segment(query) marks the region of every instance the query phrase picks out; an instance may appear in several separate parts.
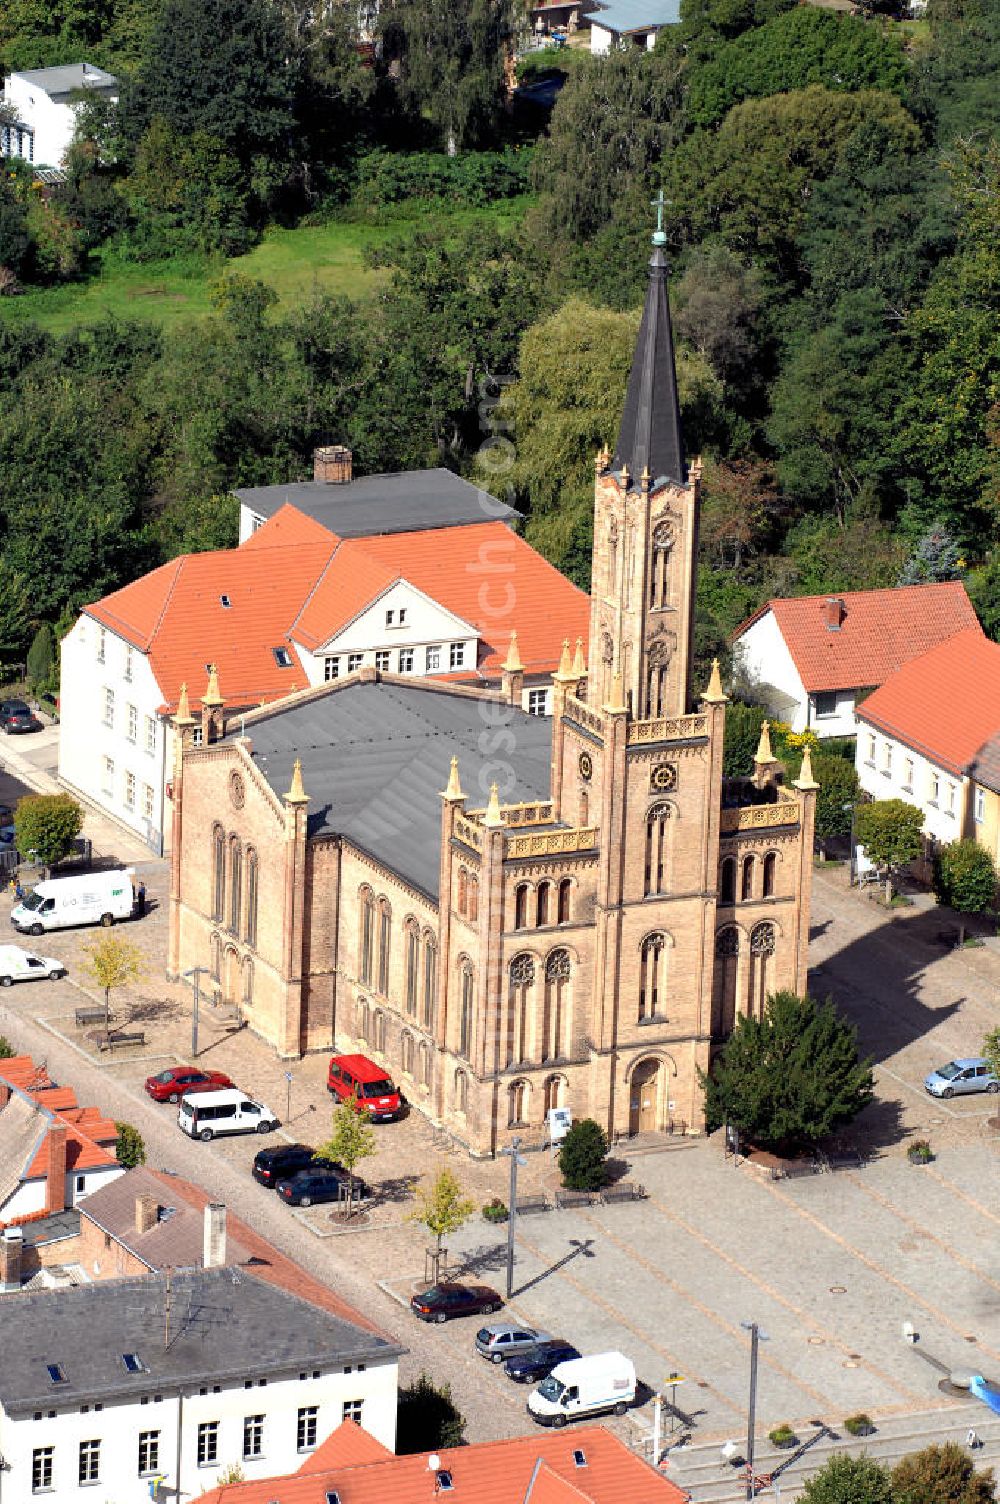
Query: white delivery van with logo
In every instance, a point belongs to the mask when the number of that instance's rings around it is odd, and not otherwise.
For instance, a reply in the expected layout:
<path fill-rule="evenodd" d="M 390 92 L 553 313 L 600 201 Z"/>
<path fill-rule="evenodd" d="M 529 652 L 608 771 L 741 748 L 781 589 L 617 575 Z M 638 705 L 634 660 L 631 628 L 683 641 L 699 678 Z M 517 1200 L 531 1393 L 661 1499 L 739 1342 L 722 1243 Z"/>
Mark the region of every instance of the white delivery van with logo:
<path fill-rule="evenodd" d="M 533 1419 L 540 1424 L 562 1426 L 569 1420 L 609 1411 L 623 1415 L 636 1396 L 636 1376 L 633 1362 L 619 1352 L 613 1351 L 570 1360 L 557 1365 L 529 1396 L 527 1408 Z"/>
<path fill-rule="evenodd" d="M 131 918 L 134 910 L 133 869 L 117 869 L 42 881 L 11 912 L 11 923 L 19 932 L 39 935 L 46 931 L 73 926 L 93 924 L 111 925 L 117 921 Z"/>
<path fill-rule="evenodd" d="M 190 1136 L 207 1142 L 219 1135 L 248 1132 L 267 1133 L 278 1127 L 278 1118 L 266 1106 L 250 1099 L 238 1089 L 229 1088 L 212 1091 L 189 1092 L 182 1097 L 178 1109 L 178 1126 Z"/>

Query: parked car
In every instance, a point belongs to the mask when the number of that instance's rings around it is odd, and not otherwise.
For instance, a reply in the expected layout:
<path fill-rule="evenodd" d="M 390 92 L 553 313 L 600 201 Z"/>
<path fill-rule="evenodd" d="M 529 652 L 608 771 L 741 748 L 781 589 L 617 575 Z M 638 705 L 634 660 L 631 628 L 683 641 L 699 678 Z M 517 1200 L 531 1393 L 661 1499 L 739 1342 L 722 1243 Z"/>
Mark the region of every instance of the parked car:
<path fill-rule="evenodd" d="M 145 1079 L 145 1090 L 155 1101 L 177 1103 L 182 1096 L 192 1091 L 202 1091 L 233 1087 L 234 1083 L 227 1074 L 217 1071 L 206 1071 L 190 1066 L 182 1065 L 168 1068 Z"/>
<path fill-rule="evenodd" d="M 279 1119 L 265 1104 L 254 1101 L 237 1089 L 199 1089 L 181 1095 L 177 1120 L 179 1128 L 189 1136 L 207 1142 L 220 1135 L 254 1132 L 262 1134 L 272 1132 L 278 1127 Z"/>
<path fill-rule="evenodd" d="M 533 1347 L 507 1359 L 504 1366 L 505 1373 L 512 1381 L 520 1383 L 536 1383 L 548 1376 L 557 1365 L 582 1356 L 575 1347 L 562 1339 L 541 1340 Z"/>
<path fill-rule="evenodd" d="M 396 1086 L 381 1067 L 363 1054 L 331 1056 L 328 1072 L 328 1090 L 339 1102 L 355 1100 L 364 1108 L 373 1121 L 391 1121 L 401 1116 L 403 1109 L 402 1099 Z"/>
<path fill-rule="evenodd" d="M 276 1187 L 278 1195 L 290 1205 L 304 1207 L 319 1203 L 348 1200 L 353 1186 L 354 1200 L 362 1200 L 370 1194 L 365 1182 L 359 1176 L 351 1176 L 343 1167 L 330 1165 L 320 1168 L 303 1170 L 287 1179 L 280 1180 Z"/>
<path fill-rule="evenodd" d="M 550 1339 L 550 1334 L 514 1323 L 493 1323 L 482 1328 L 476 1333 L 475 1346 L 479 1354 L 497 1365 L 517 1353 L 525 1352 L 539 1343 Z"/>
<path fill-rule="evenodd" d="M 924 1081 L 925 1088 L 932 1096 L 951 1099 L 954 1095 L 983 1092 L 995 1093 L 1000 1092 L 1000 1082 L 992 1073 L 988 1063 L 982 1056 L 952 1061 L 929 1074 Z"/>
<path fill-rule="evenodd" d="M 411 1309 L 418 1318 L 430 1322 L 442 1323 L 454 1317 L 475 1314 L 492 1314 L 502 1309 L 503 1301 L 500 1295 L 489 1287 L 481 1285 L 466 1285 L 450 1282 L 443 1282 L 411 1296 Z"/>
<path fill-rule="evenodd" d="M 0 945 L 0 986 L 7 987 L 18 981 L 48 978 L 53 980 L 65 976 L 66 970 L 62 962 L 55 958 L 39 956 L 14 945 Z"/>
<path fill-rule="evenodd" d="M 274 1189 L 278 1182 L 289 1179 L 301 1172 L 321 1163 L 315 1159 L 315 1150 L 310 1146 L 302 1144 L 285 1145 L 281 1144 L 260 1150 L 255 1156 L 252 1169 L 253 1178 L 265 1187 Z"/>
<path fill-rule="evenodd" d="M 637 1384 L 635 1369 L 631 1361 L 619 1352 L 613 1351 L 579 1358 L 560 1364 L 532 1392 L 527 1401 L 528 1412 L 538 1424 L 562 1427 L 571 1419 L 586 1418 L 609 1411 L 622 1416 L 635 1399 Z"/>
<path fill-rule="evenodd" d="M 33 713 L 23 700 L 11 699 L 0 702 L 0 726 L 7 735 L 35 732 L 43 730 L 43 724 Z"/>

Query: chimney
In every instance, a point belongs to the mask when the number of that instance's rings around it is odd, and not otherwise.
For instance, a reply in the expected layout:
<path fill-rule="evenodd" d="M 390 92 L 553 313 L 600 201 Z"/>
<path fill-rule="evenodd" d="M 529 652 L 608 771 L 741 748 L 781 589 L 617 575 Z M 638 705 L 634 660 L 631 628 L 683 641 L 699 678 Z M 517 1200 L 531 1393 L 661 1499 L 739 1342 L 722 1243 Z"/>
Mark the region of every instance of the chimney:
<path fill-rule="evenodd" d="M 10 1099 L 11 1089 L 9 1085 L 6 1081 L 0 1080 L 0 1109 L 6 1106 Z"/>
<path fill-rule="evenodd" d="M 839 632 L 846 614 L 846 607 L 842 598 L 828 598 L 824 604 L 823 609 L 825 624 L 828 630 Z"/>
<path fill-rule="evenodd" d="M 47 1137 L 48 1151 L 48 1167 L 45 1211 L 47 1215 L 66 1210 L 67 1127 L 65 1123 L 54 1121 L 49 1128 Z"/>
<path fill-rule="evenodd" d="M 151 1230 L 159 1222 L 159 1203 L 156 1197 L 147 1193 L 137 1197 L 135 1201 L 135 1234 L 140 1235 Z"/>
<path fill-rule="evenodd" d="M 11 1227 L 4 1230 L 0 1242 L 0 1293 L 10 1293 L 19 1291 L 21 1283 L 22 1255 L 23 1251 L 23 1230 L 19 1227 Z"/>
<path fill-rule="evenodd" d="M 203 1264 L 206 1269 L 224 1267 L 226 1263 L 227 1244 L 226 1223 L 227 1212 L 225 1204 L 210 1203 L 204 1209 Z"/>
<path fill-rule="evenodd" d="M 314 452 L 314 481 L 325 484 L 349 484 L 352 480 L 353 456 L 350 448 L 340 445 L 318 447 Z"/>

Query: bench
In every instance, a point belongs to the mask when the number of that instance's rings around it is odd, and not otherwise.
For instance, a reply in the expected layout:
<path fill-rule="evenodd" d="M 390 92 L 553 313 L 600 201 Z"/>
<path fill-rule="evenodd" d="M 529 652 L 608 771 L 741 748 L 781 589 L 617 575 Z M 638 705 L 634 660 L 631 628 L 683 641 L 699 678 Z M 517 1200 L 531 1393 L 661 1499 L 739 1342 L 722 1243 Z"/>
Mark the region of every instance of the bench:
<path fill-rule="evenodd" d="M 145 1046 L 145 1034 L 142 1030 L 133 1032 L 112 1034 L 108 1039 L 99 1040 L 98 1047 L 101 1051 L 115 1049 L 122 1046 Z"/>
<path fill-rule="evenodd" d="M 643 1184 L 630 1180 L 622 1180 L 602 1188 L 600 1195 L 601 1204 L 610 1204 L 618 1202 L 639 1200 L 645 1198 L 647 1193 Z"/>
<path fill-rule="evenodd" d="M 597 1193 L 587 1191 L 560 1189 L 556 1191 L 556 1205 L 558 1209 L 570 1209 L 594 1205 L 598 1198 Z"/>
<path fill-rule="evenodd" d="M 78 1027 L 83 1027 L 88 1025 L 104 1023 L 106 1016 L 112 1020 L 116 1017 L 113 1011 L 106 1015 L 104 1008 L 97 1006 L 82 1006 L 75 1009 L 75 1022 Z"/>
<path fill-rule="evenodd" d="M 517 1197 L 515 1205 L 517 1215 L 545 1212 L 551 1209 L 548 1199 L 544 1194 Z"/>

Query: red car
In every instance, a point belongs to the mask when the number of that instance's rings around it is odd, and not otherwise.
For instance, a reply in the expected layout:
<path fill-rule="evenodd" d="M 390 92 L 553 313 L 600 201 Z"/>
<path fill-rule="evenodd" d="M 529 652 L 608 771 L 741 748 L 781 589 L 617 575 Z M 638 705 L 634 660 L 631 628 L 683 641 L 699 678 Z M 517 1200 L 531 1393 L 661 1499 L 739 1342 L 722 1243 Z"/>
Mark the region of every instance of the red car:
<path fill-rule="evenodd" d="M 366 1056 L 357 1054 L 331 1056 L 328 1072 L 328 1090 L 338 1102 L 353 1101 L 367 1112 L 372 1121 L 392 1121 L 402 1115 L 403 1105 L 398 1089 L 382 1068 Z"/>
<path fill-rule="evenodd" d="M 233 1087 L 234 1083 L 228 1075 L 218 1071 L 206 1071 L 183 1065 L 169 1068 L 146 1078 L 145 1090 L 155 1101 L 175 1103 L 184 1095 L 193 1092 Z"/>

